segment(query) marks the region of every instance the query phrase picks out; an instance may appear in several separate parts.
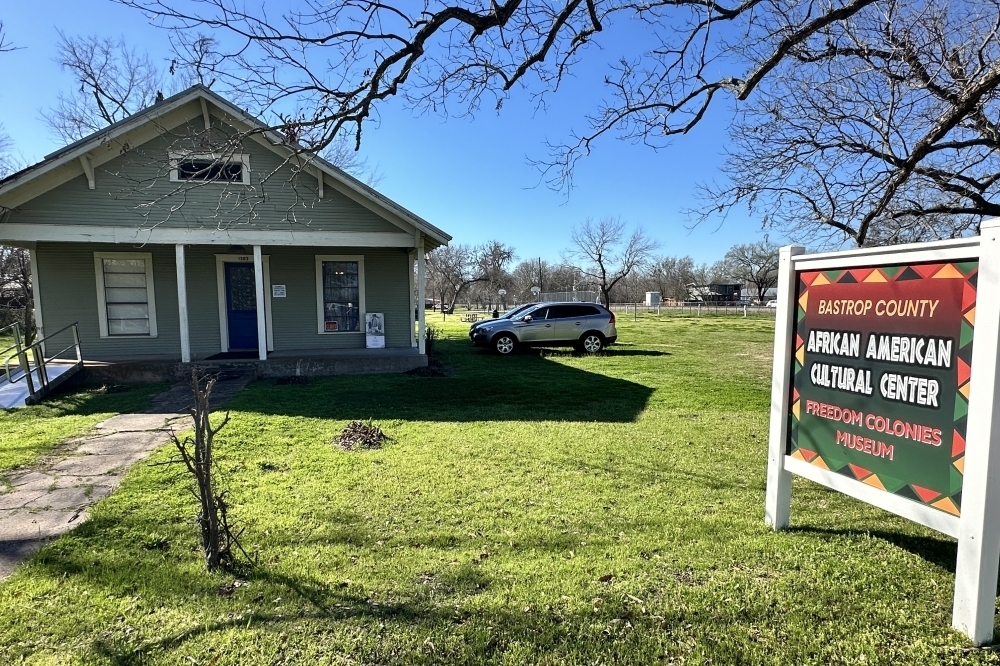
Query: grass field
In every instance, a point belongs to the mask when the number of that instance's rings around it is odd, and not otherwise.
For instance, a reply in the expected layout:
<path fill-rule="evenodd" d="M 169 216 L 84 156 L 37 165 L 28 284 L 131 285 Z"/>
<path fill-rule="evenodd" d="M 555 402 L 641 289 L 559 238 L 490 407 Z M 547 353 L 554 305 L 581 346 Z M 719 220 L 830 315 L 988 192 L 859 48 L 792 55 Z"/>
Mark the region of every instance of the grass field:
<path fill-rule="evenodd" d="M 3 477 L 15 468 L 30 464 L 66 438 L 81 434 L 99 422 L 116 414 L 144 409 L 153 393 L 164 390 L 166 385 L 129 386 L 126 390 L 109 393 L 105 387 L 95 387 L 62 394 L 41 404 L 22 409 L 0 410 L 0 491 L 3 491 Z M 14 337 L 10 336 L 0 336 L 0 351 L 13 347 Z M 1 364 L 6 358 L 0 357 Z M 0 364 L 0 374 L 4 370 Z"/>
<path fill-rule="evenodd" d="M 230 403 L 234 419 L 218 440 L 221 473 L 247 548 L 258 562 L 238 576 L 204 574 L 196 548 L 195 511 L 183 472 L 174 466 L 137 466 L 117 493 L 97 506 L 89 522 L 45 548 L 0 588 L 0 663 L 57 664 L 763 664 L 981 664 L 1000 662 L 993 651 L 976 651 L 949 629 L 955 548 L 952 540 L 801 480 L 795 483 L 792 531 L 772 534 L 763 523 L 771 321 L 730 318 L 620 320 L 621 345 L 601 357 L 530 353 L 504 359 L 471 350 L 461 324 L 449 322 L 438 350 L 454 374 L 440 379 L 405 376 L 338 377 L 285 386 L 257 381 Z M 374 418 L 393 438 L 381 451 L 345 452 L 330 444 L 347 419 Z M 171 451 L 163 448 L 153 459 L 162 463 Z"/>
<path fill-rule="evenodd" d="M 141 410 L 147 406 L 152 394 L 166 389 L 166 385 L 136 385 L 114 392 L 108 392 L 105 387 L 83 389 L 54 397 L 38 405 L 18 409 L 0 410 L 0 490 L 3 476 L 15 468 L 28 465 L 49 451 L 62 440 L 85 432 L 98 423 L 117 414 Z"/>

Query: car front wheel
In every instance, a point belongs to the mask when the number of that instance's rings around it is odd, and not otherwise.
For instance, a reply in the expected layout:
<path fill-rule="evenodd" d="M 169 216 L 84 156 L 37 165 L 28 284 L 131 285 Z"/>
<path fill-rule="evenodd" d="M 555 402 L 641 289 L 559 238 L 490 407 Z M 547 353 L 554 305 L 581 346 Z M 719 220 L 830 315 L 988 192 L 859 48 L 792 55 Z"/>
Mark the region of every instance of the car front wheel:
<path fill-rule="evenodd" d="M 501 355 L 510 355 L 515 351 L 516 345 L 515 339 L 510 334 L 499 334 L 493 341 L 493 347 L 496 352 Z"/>
<path fill-rule="evenodd" d="M 600 352 L 604 347 L 604 339 L 597 333 L 592 332 L 584 334 L 580 341 L 579 348 L 584 352 L 592 354 Z"/>

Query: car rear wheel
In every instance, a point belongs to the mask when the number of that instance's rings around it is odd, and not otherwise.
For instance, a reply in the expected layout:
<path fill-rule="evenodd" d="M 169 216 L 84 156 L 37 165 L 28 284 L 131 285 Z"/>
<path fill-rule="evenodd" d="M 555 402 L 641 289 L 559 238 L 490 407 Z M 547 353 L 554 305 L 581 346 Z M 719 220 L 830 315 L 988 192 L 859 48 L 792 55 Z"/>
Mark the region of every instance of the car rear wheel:
<path fill-rule="evenodd" d="M 510 355 L 516 350 L 516 340 L 509 334 L 503 333 L 493 338 L 493 347 L 496 352 L 501 355 Z"/>
<path fill-rule="evenodd" d="M 605 345 L 603 337 L 599 333 L 593 332 L 587 332 L 581 338 L 579 344 L 579 349 L 584 352 L 592 354 L 597 353 L 603 350 Z"/>

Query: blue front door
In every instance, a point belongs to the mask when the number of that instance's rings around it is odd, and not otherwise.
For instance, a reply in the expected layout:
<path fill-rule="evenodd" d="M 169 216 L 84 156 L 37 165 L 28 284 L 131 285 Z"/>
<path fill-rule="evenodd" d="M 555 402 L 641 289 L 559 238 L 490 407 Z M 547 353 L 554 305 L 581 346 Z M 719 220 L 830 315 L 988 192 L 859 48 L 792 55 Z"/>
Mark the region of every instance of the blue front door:
<path fill-rule="evenodd" d="M 256 350 L 258 346 L 258 338 L 255 277 L 253 263 L 225 263 L 225 272 L 229 350 Z"/>

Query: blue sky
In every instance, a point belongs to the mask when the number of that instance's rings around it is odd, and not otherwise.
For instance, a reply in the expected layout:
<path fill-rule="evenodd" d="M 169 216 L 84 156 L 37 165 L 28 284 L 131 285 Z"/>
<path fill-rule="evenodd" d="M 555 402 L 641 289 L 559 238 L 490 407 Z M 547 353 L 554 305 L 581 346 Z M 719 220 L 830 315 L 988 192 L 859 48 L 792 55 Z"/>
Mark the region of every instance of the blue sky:
<path fill-rule="evenodd" d="M 536 113 L 525 93 L 516 93 L 500 112 L 481 110 L 473 119 L 414 113 L 395 101 L 381 108 L 377 126 L 368 127 L 361 152 L 382 175 L 379 190 L 453 235 L 456 242 L 474 244 L 494 238 L 513 245 L 521 258 L 557 260 L 568 245 L 571 228 L 588 217 L 619 216 L 632 225 L 641 225 L 659 242 L 662 255 L 691 255 L 698 263 L 718 260 L 730 245 L 762 239 L 760 221 L 735 210 L 724 223 L 717 219 L 692 228 L 683 211 L 699 204 L 693 192 L 699 182 L 718 180 L 726 141 L 726 124 L 731 111 L 720 107 L 697 129 L 662 151 L 611 139 L 602 142 L 577 168 L 574 190 L 567 196 L 538 184 L 539 174 L 526 160 L 545 156 L 545 141 L 564 141 L 573 128 L 584 129 L 584 115 L 600 98 L 605 59 L 615 58 L 616 39 L 625 42 L 639 38 L 626 27 L 553 98 L 544 113 Z M 60 90 L 70 90 L 75 82 L 52 61 L 59 29 L 69 35 L 124 36 L 131 44 L 148 49 L 155 58 L 167 56 L 167 34 L 149 25 L 141 14 L 103 0 L 86 0 L 74 3 L 54 0 L 35 0 L 23 3 L 4 2 L 3 17 L 10 40 L 23 49 L 0 58 L 0 120 L 22 158 L 32 163 L 60 146 L 41 119 L 41 111 L 53 105 Z M 772 233 L 771 240 L 785 240 Z"/>

